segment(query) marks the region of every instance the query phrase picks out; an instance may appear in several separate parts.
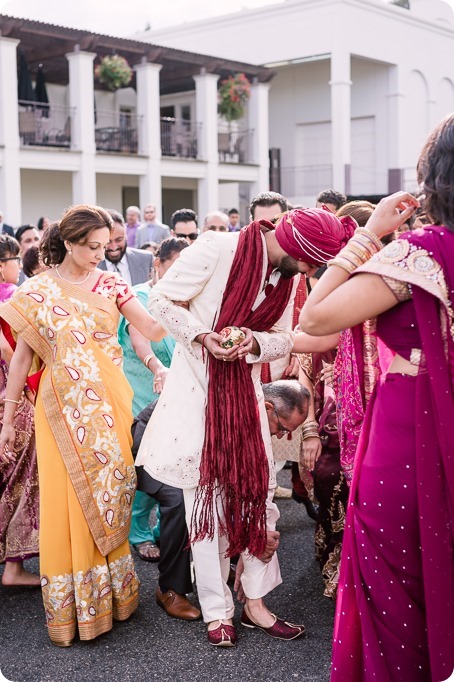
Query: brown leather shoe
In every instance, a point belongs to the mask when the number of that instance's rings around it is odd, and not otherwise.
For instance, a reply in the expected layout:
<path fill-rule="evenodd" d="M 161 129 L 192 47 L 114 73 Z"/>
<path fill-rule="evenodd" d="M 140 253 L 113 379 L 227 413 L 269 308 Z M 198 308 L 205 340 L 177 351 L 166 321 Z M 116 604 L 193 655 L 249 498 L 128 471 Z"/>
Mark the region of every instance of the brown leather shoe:
<path fill-rule="evenodd" d="M 201 619 L 201 611 L 191 604 L 191 602 L 183 595 L 178 594 L 170 589 L 164 593 L 158 588 L 156 592 L 156 603 L 165 610 L 168 615 L 172 617 L 189 621 L 195 621 Z"/>

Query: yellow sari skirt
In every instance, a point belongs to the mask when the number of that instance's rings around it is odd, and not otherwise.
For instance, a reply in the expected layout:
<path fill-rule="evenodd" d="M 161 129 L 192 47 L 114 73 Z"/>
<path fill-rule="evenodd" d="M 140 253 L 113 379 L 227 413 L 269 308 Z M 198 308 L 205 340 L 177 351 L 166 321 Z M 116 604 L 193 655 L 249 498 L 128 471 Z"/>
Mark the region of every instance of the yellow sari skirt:
<path fill-rule="evenodd" d="M 35 420 L 40 492 L 40 569 L 43 598 L 50 640 L 57 644 L 70 643 L 78 633 L 81 640 L 90 640 L 110 630 L 113 620 L 126 620 L 135 610 L 138 604 L 139 583 L 127 540 L 106 556 L 101 555 L 94 541 L 45 414 L 42 401 L 38 395 L 35 410 Z"/>

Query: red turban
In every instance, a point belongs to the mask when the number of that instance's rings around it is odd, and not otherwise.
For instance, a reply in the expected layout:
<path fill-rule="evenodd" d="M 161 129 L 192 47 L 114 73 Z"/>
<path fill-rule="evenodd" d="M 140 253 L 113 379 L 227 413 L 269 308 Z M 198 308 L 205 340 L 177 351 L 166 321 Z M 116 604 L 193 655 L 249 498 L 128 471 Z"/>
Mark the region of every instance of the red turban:
<path fill-rule="evenodd" d="M 310 208 L 308 209 L 294 209 L 284 214 L 276 226 L 275 231 L 276 238 L 281 248 L 290 256 L 299 261 L 303 261 L 309 264 L 320 266 L 336 256 L 341 249 L 351 237 L 359 225 L 350 216 L 336 217 L 331 211 L 320 208 Z"/>

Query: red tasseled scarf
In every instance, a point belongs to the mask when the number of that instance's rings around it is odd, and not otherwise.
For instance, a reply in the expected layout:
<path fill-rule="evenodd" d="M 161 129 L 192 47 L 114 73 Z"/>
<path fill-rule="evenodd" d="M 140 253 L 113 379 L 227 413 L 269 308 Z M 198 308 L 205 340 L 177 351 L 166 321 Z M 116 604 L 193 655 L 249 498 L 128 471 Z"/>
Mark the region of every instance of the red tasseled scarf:
<path fill-rule="evenodd" d="M 301 274 L 299 282 L 296 289 L 293 307 L 293 316 L 292 329 L 294 329 L 298 324 L 300 312 L 307 298 L 307 289 L 306 278 L 304 274 Z M 261 370 L 261 380 L 263 384 L 272 382 L 270 363 L 263 363 Z"/>
<path fill-rule="evenodd" d="M 208 360 L 209 379 L 206 412 L 205 440 L 201 457 L 200 478 L 191 524 L 191 542 L 214 537 L 215 523 L 215 498 L 223 509 L 223 518 L 219 520 L 219 534 L 227 536 L 229 544 L 226 555 L 233 556 L 247 549 L 254 555 L 261 556 L 266 546 L 266 503 L 269 481 L 269 471 L 261 430 L 257 401 L 251 376 L 251 367 L 244 359 L 233 362 L 222 362 L 209 355 Z M 218 320 L 215 327 L 216 332 L 227 326 L 247 327 L 255 331 L 269 331 L 282 315 L 288 302 L 292 287 L 292 279 L 280 279 L 272 291 L 255 311 L 251 311 L 260 291 L 263 263 L 263 249 L 260 222 L 255 222 L 242 229 L 235 257 L 226 287 Z"/>

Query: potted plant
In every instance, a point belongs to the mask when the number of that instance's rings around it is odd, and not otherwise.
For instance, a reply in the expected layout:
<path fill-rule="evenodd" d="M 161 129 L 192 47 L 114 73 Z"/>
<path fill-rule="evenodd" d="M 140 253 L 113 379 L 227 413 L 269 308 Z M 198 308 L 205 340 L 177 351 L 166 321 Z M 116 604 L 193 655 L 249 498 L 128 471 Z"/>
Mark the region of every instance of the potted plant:
<path fill-rule="evenodd" d="M 104 56 L 95 68 L 95 77 L 111 91 L 115 91 L 122 87 L 126 86 L 132 81 L 133 72 L 126 59 L 118 54 Z"/>
<path fill-rule="evenodd" d="M 218 112 L 229 124 L 233 121 L 238 120 L 243 117 L 246 104 L 250 97 L 250 82 L 244 73 L 239 73 L 226 79 L 221 82 L 218 94 Z"/>

